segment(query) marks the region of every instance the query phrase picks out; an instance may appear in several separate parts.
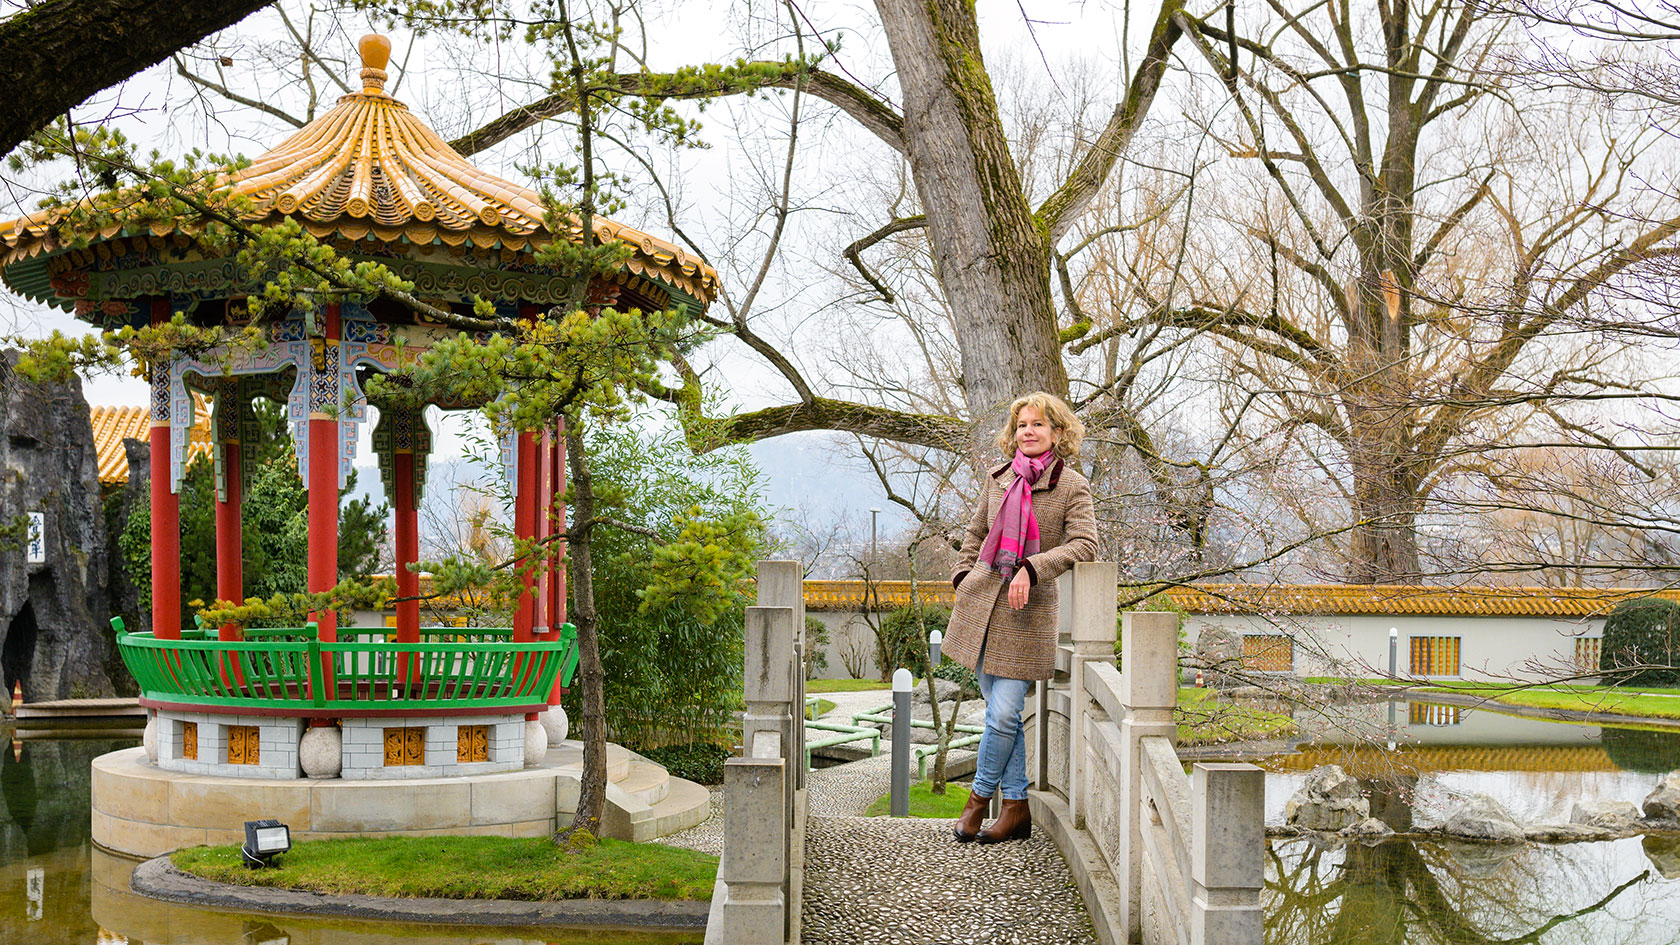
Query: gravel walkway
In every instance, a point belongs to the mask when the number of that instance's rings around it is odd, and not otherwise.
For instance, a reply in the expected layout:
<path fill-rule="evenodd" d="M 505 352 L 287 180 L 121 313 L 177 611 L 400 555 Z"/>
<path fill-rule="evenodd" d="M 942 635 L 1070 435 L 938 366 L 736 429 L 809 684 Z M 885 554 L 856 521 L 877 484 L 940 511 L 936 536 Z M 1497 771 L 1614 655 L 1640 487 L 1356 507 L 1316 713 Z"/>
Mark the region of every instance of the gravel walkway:
<path fill-rule="evenodd" d="M 1096 942 L 1079 893 L 1056 847 L 1046 836 L 989 846 L 955 843 L 946 820 L 814 816 L 808 821 L 803 906 L 803 945 L 853 945 L 860 942 L 911 945 L 1092 945 Z"/>

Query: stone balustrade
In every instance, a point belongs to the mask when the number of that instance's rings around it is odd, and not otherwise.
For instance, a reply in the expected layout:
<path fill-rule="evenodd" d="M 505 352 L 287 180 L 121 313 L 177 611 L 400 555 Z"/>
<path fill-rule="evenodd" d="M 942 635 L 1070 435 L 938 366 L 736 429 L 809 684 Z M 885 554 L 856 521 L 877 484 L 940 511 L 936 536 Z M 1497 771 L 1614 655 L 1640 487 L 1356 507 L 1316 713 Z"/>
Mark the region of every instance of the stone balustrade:
<path fill-rule="evenodd" d="M 1170 613 L 1127 613 L 1123 624 L 1121 669 L 1114 664 L 1113 643 L 1116 620 L 1116 566 L 1111 562 L 1080 563 L 1062 578 L 1061 636 L 1056 679 L 1041 685 L 1029 711 L 1029 768 L 1037 782 L 1031 796 L 1035 821 L 1056 840 L 1081 890 L 1099 940 L 1108 945 L 1131 942 L 1189 945 L 1258 945 L 1263 932 L 1259 898 L 1264 866 L 1263 773 L 1253 765 L 1197 764 L 1187 779 L 1175 750 L 1173 711 L 1178 692 L 1178 616 Z"/>
<path fill-rule="evenodd" d="M 799 941 L 806 809 L 804 754 L 804 609 L 800 586 L 802 575 L 797 561 L 765 561 L 759 563 L 759 606 L 747 608 L 745 623 L 743 754 L 725 761 L 724 846 L 705 939 L 711 945 L 790 945 Z"/>

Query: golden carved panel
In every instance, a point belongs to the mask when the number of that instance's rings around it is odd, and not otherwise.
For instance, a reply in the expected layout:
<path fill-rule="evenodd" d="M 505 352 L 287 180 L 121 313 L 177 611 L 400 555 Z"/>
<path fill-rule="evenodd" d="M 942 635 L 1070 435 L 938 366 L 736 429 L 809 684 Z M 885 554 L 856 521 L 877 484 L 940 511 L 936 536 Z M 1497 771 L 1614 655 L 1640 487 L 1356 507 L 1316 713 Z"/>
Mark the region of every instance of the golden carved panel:
<path fill-rule="evenodd" d="M 227 730 L 227 749 L 228 765 L 256 765 L 260 763 L 259 738 L 259 728 L 255 726 L 229 726 Z"/>
<path fill-rule="evenodd" d="M 488 725 L 463 725 L 458 727 L 457 752 L 457 763 L 488 762 Z"/>
<path fill-rule="evenodd" d="M 190 760 L 198 760 L 198 732 L 196 722 L 184 722 L 182 726 L 181 739 L 181 757 Z"/>
<path fill-rule="evenodd" d="M 391 727 L 384 729 L 384 766 L 415 766 L 424 764 L 425 727 Z"/>

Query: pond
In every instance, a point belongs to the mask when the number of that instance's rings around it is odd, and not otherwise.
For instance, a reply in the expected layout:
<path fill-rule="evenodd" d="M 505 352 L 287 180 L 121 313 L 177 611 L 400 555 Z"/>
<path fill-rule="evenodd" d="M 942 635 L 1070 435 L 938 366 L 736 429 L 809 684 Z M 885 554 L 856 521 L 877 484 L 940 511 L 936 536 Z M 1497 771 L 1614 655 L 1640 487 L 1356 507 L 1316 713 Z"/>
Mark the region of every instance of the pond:
<path fill-rule="evenodd" d="M 702 935 L 590 930 L 447 927 L 259 915 L 200 909 L 155 901 L 134 894 L 127 883 L 136 861 L 97 850 L 91 842 L 90 763 L 97 755 L 138 744 L 137 738 L 65 737 L 17 740 L 14 730 L 0 727 L 0 943 L 7 945 L 180 945 L 476 945 L 493 942 L 497 945 L 675 945 L 701 942 Z"/>
<path fill-rule="evenodd" d="M 1264 898 L 1268 945 L 1466 945 L 1470 943 L 1541 943 L 1545 945 L 1659 945 L 1680 942 L 1680 839 L 1639 837 L 1608 842 L 1503 847 L 1447 842 L 1396 840 L 1374 845 L 1324 845 L 1308 839 L 1274 840 L 1270 846 Z M 1458 796 L 1475 791 L 1493 796 L 1521 823 L 1566 823 L 1577 800 L 1628 800 L 1638 805 L 1664 772 L 1680 767 L 1680 733 L 1566 724 L 1455 706 L 1397 703 L 1392 730 L 1383 704 L 1300 720 L 1311 740 L 1292 752 L 1258 761 L 1267 769 L 1267 822 L 1281 824 L 1284 806 L 1315 765 L 1339 763 L 1371 792 L 1373 814 L 1400 831 L 1442 821 Z"/>

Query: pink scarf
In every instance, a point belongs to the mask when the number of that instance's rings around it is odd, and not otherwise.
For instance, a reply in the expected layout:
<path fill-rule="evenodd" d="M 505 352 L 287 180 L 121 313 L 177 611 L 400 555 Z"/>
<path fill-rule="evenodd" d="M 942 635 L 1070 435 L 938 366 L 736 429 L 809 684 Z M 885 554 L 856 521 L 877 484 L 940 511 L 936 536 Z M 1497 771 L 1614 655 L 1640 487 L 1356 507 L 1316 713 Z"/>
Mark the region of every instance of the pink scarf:
<path fill-rule="evenodd" d="M 1018 449 L 1010 465 L 1016 476 L 1006 490 L 998 513 L 979 553 L 978 562 L 995 567 L 1006 584 L 1010 581 L 1021 560 L 1040 551 L 1039 529 L 1034 515 L 1031 489 L 1045 469 L 1055 461 L 1055 452 L 1052 448 L 1036 457 L 1029 457 Z"/>

